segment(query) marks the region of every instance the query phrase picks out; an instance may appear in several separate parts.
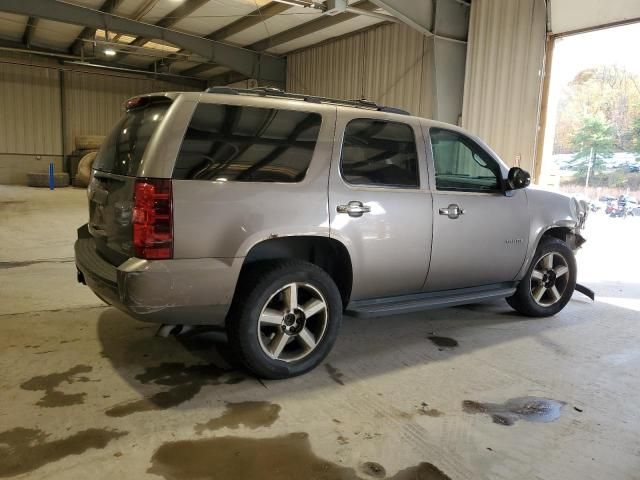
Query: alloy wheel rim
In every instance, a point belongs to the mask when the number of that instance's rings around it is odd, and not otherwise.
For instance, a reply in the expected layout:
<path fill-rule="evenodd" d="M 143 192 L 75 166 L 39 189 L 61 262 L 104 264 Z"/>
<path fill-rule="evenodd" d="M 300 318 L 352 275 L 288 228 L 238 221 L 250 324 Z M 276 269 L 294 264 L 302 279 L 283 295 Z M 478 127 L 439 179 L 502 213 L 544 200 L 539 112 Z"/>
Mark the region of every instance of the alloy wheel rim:
<path fill-rule="evenodd" d="M 549 307 L 560 301 L 564 294 L 569 283 L 570 272 L 567 261 L 564 256 L 557 252 L 550 252 L 540 258 L 532 270 L 530 282 L 530 290 L 533 300 L 539 305 L 543 307 Z"/>
<path fill-rule="evenodd" d="M 258 318 L 258 339 L 263 352 L 271 359 L 289 362 L 300 360 L 312 353 L 322 341 L 328 324 L 328 306 L 325 298 L 318 289 L 308 283 L 294 282 L 282 287 L 272 294 L 264 305 Z"/>

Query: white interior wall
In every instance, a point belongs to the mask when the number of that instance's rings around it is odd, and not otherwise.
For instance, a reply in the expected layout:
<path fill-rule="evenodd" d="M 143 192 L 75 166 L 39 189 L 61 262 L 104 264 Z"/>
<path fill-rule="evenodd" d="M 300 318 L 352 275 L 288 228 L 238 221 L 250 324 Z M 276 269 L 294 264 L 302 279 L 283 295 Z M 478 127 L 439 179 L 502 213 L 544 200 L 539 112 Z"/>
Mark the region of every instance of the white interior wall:
<path fill-rule="evenodd" d="M 635 20 L 640 20 L 640 0 L 548 0 L 549 6 L 549 16 L 551 33 L 557 34 L 586 29 L 596 28 L 600 26 Z"/>
<path fill-rule="evenodd" d="M 49 162 L 53 162 L 57 171 L 63 170 L 62 109 L 65 117 L 64 154 L 69 155 L 75 148 L 75 137 L 81 135 L 105 135 L 122 114 L 124 101 L 134 95 L 166 90 L 194 90 L 189 87 L 138 75 L 82 67 L 74 65 L 61 65 L 54 60 L 45 57 L 7 52 L 0 54 L 0 110 L 2 114 L 0 133 L 0 184 L 26 184 L 26 173 L 32 171 L 47 171 Z M 61 95 L 61 85 L 64 85 L 64 95 Z"/>
<path fill-rule="evenodd" d="M 344 99 L 354 99 L 365 98 L 381 104 L 405 109 L 416 115 L 431 117 L 431 77 L 427 71 L 432 51 L 424 35 L 403 24 L 385 25 L 322 45 L 312 47 L 287 56 L 287 91 Z"/>
<path fill-rule="evenodd" d="M 507 164 L 520 166 L 533 174 L 535 170 L 535 158 L 546 40 L 546 8 L 544 0 L 476 0 L 472 1 L 463 108 L 462 126 L 485 140 Z"/>

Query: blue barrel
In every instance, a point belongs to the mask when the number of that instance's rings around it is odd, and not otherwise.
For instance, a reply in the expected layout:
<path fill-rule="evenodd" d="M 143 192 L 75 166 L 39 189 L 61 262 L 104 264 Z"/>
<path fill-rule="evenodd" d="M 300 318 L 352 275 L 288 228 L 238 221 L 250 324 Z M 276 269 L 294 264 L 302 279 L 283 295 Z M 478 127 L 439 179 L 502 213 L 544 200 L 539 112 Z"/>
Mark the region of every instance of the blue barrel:
<path fill-rule="evenodd" d="M 49 186 L 50 190 L 54 190 L 55 185 L 54 176 L 54 164 L 52 161 L 49 165 Z"/>

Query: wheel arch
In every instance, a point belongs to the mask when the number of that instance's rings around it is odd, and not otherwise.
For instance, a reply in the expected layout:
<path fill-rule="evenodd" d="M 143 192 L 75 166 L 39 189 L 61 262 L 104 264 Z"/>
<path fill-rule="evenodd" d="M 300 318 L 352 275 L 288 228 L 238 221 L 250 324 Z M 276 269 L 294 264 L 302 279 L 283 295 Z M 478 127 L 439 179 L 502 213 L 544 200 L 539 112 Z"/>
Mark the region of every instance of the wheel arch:
<path fill-rule="evenodd" d="M 241 273 L 257 262 L 263 262 L 272 260 L 295 259 L 306 261 L 316 265 L 324 270 L 334 281 L 340 293 L 344 307 L 348 304 L 352 290 L 353 272 L 351 258 L 346 246 L 338 240 L 322 236 L 284 236 L 260 241 L 252 246 L 247 253 L 242 266 Z"/>
<path fill-rule="evenodd" d="M 555 224 L 551 224 L 540 230 L 538 234 L 528 250 L 528 254 L 515 280 L 520 281 L 527 271 L 541 242 L 546 238 L 555 238 L 561 240 L 567 244 L 571 250 L 575 252 L 585 241 L 584 237 L 582 237 L 577 229 L 573 226 L 568 226 Z"/>

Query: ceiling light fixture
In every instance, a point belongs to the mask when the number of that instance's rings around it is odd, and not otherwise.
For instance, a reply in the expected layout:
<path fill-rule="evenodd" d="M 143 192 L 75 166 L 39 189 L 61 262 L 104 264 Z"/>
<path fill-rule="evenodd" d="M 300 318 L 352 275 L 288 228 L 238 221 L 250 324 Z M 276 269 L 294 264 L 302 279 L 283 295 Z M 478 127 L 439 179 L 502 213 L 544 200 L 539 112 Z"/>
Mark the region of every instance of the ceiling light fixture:
<path fill-rule="evenodd" d="M 116 51 L 112 48 L 107 48 L 104 50 L 104 54 L 107 56 L 114 56 L 116 55 Z"/>
<path fill-rule="evenodd" d="M 324 5 L 314 1 L 306 0 L 275 0 L 276 2 L 286 4 L 295 7 L 309 7 L 317 9 L 324 10 L 325 9 Z"/>

